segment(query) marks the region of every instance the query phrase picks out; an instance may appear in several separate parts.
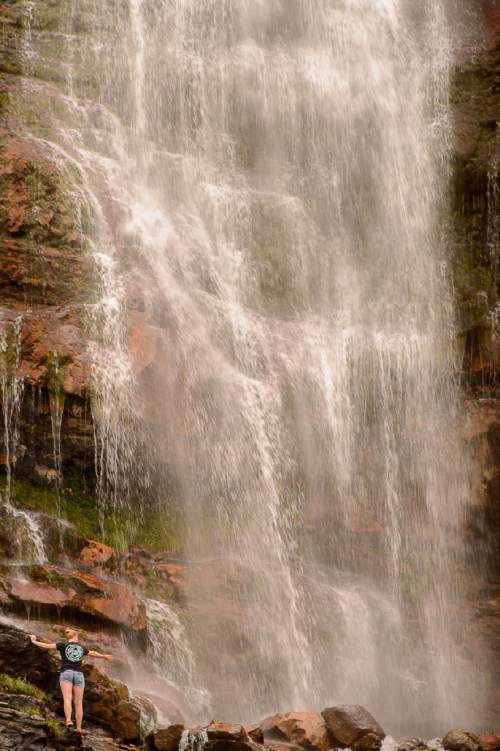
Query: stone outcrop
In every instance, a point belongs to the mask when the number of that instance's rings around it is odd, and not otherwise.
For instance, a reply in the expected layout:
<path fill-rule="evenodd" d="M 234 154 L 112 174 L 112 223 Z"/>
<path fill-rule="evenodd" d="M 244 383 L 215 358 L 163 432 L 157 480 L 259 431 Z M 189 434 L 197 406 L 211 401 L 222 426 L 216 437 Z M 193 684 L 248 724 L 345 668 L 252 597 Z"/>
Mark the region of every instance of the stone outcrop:
<path fill-rule="evenodd" d="M 296 713 L 279 714 L 263 720 L 260 724 L 263 732 L 264 742 L 273 741 L 287 741 L 308 751 L 324 751 L 329 748 L 329 740 L 325 721 L 319 713 L 307 712 L 298 712 Z"/>
<path fill-rule="evenodd" d="M 155 714 L 153 706 L 146 707 L 144 701 L 138 702 L 131 697 L 127 687 L 123 684 L 106 676 L 92 664 L 87 664 L 85 668 L 86 678 L 86 697 L 85 709 L 88 719 L 112 732 L 115 736 L 127 741 L 137 741 L 151 729 L 151 722 Z M 26 632 L 6 622 L 0 622 L 0 672 L 18 678 L 23 678 L 52 696 L 60 705 L 60 695 L 58 681 L 58 663 L 52 653 L 32 645 Z"/>
<path fill-rule="evenodd" d="M 4 604 L 14 606 L 19 604 L 55 607 L 61 613 L 67 610 L 73 614 L 87 615 L 135 631 L 142 631 L 145 627 L 145 609 L 144 602 L 134 596 L 126 586 L 115 581 L 98 577 L 94 574 L 48 565 L 32 565 L 27 572 L 31 579 L 24 578 L 22 570 L 15 570 L 13 574 L 0 575 L 0 585 L 4 593 Z"/>
<path fill-rule="evenodd" d="M 479 742 L 481 751 L 500 751 L 500 732 L 496 733 L 486 732 L 479 735 Z"/>
<path fill-rule="evenodd" d="M 447 733 L 442 742 L 443 746 L 446 751 L 479 751 L 479 740 L 477 736 L 465 730 L 452 730 Z"/>
<path fill-rule="evenodd" d="M 184 729 L 184 724 L 175 724 L 166 728 L 160 729 L 148 735 L 147 739 L 148 747 L 151 751 L 178 751 L 179 745 Z"/>
<path fill-rule="evenodd" d="M 341 748 L 349 747 L 354 751 L 379 751 L 386 734 L 383 729 L 368 711 L 359 705 L 343 705 L 324 709 L 321 713 L 324 719 L 332 747 Z"/>

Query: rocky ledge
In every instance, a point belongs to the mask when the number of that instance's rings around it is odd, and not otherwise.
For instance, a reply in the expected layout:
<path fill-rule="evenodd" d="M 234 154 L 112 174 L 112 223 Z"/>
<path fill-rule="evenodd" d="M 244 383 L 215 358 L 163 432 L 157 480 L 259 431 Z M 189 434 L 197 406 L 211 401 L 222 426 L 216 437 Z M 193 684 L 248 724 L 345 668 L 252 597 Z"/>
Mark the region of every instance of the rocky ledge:
<path fill-rule="evenodd" d="M 153 707 L 144 700 L 133 699 L 125 685 L 104 675 L 92 665 L 85 665 L 87 688 L 85 694 L 85 728 L 83 736 L 65 729 L 62 719 L 62 708 L 59 694 L 57 661 L 47 652 L 30 644 L 27 632 L 7 621 L 0 621 L 0 751 L 54 751 L 80 749 L 103 751 L 134 748 L 146 751 L 326 751 L 330 749 L 349 748 L 353 751 L 379 751 L 383 745 L 391 751 L 500 751 L 500 733 L 490 731 L 477 735 L 464 730 L 451 730 L 444 738 L 428 742 L 417 738 L 396 740 L 389 737 L 373 716 L 364 707 L 353 705 L 334 706 L 324 709 L 321 713 L 312 711 L 278 714 L 246 726 L 213 720 L 207 726 L 190 728 L 181 723 L 160 727 Z"/>

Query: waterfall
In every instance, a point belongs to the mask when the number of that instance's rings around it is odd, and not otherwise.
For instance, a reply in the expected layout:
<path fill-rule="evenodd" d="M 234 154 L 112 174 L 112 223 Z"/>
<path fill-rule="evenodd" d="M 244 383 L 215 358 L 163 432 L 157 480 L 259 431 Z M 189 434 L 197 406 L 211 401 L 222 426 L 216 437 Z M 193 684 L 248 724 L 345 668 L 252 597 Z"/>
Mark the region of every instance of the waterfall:
<path fill-rule="evenodd" d="M 444 0 L 93 0 L 69 0 L 60 28 L 33 39 L 29 70 L 58 63 L 58 84 L 39 91 L 51 117 L 50 145 L 62 163 L 76 169 L 90 223 L 86 232 L 96 271 L 94 295 L 87 305 L 95 366 L 93 403 L 100 491 L 114 503 L 133 502 L 133 483 L 156 484 L 153 495 L 168 509 L 173 494 L 185 517 L 184 552 L 197 563 L 188 596 L 199 684 L 210 691 L 215 713 L 229 720 L 252 720 L 276 711 L 362 702 L 393 732 L 444 732 L 454 725 L 476 726 L 481 715 L 480 670 L 463 648 L 468 621 L 464 603 L 472 574 L 465 564 L 463 526 L 469 500 L 468 460 L 458 435 L 459 407 L 452 301 L 442 216 L 445 209 L 448 165 L 447 81 L 456 33 Z M 157 344 L 142 373 L 129 358 L 126 336 L 132 321 Z"/>

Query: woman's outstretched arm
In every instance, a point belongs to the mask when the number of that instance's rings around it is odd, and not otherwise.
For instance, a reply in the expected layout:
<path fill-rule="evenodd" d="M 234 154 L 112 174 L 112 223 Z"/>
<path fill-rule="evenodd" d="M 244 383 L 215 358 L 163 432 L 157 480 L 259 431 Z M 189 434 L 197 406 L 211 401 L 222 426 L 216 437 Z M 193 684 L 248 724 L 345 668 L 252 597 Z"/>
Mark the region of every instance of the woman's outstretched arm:
<path fill-rule="evenodd" d="M 34 635 L 30 635 L 30 639 L 33 644 L 39 647 L 49 650 L 56 650 L 57 648 L 56 643 L 49 643 L 38 641 L 36 636 Z"/>
<path fill-rule="evenodd" d="M 89 657 L 100 658 L 110 661 L 112 661 L 113 657 L 111 654 L 102 654 L 96 651 L 91 650 L 91 651 L 87 652 Z"/>

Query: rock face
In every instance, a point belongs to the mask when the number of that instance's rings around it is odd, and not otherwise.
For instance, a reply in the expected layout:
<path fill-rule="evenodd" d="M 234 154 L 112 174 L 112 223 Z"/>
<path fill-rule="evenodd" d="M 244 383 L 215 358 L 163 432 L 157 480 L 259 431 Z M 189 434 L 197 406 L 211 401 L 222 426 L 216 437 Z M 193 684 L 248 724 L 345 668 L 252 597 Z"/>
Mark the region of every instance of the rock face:
<path fill-rule="evenodd" d="M 324 719 L 332 747 L 348 747 L 356 751 L 379 751 L 386 734 L 379 724 L 366 709 L 357 705 L 343 705 L 325 709 L 321 713 Z"/>
<path fill-rule="evenodd" d="M 477 736 L 465 730 L 452 730 L 454 731 L 449 731 L 442 741 L 444 748 L 448 751 L 479 751 L 479 740 Z"/>
<path fill-rule="evenodd" d="M 260 725 L 263 731 L 264 741 L 287 741 L 309 751 L 324 751 L 330 747 L 327 729 L 325 722 L 320 714 L 309 712 L 300 712 L 275 715 L 262 721 Z"/>
<path fill-rule="evenodd" d="M 49 565 L 30 566 L 29 571 L 30 579 L 18 578 L 18 574 L 0 576 L 0 586 L 8 599 L 4 603 L 13 605 L 20 603 L 57 608 L 60 612 L 65 610 L 76 611 L 82 615 L 90 615 L 98 618 L 135 631 L 145 630 L 145 609 L 144 602 L 136 598 L 127 587 L 115 581 L 101 578 L 93 574 Z"/>
<path fill-rule="evenodd" d="M 85 668 L 86 677 L 85 712 L 87 718 L 110 730 L 118 737 L 128 741 L 138 741 L 143 735 L 144 719 L 144 708 L 131 698 L 127 687 L 103 674 L 93 665 L 87 664 Z M 5 622 L 0 622 L 0 672 L 17 677 L 21 677 L 50 694 L 60 704 L 60 694 L 58 682 L 58 664 L 52 654 L 31 644 L 27 633 Z M 150 713 L 155 714 L 151 706 Z"/>
<path fill-rule="evenodd" d="M 481 751 L 500 751 L 500 733 L 483 733 L 479 735 L 479 742 Z"/>
<path fill-rule="evenodd" d="M 150 734 L 147 739 L 149 749 L 152 751 L 177 751 L 184 729 L 184 724 L 175 724 L 166 728 L 158 730 L 155 732 Z"/>

